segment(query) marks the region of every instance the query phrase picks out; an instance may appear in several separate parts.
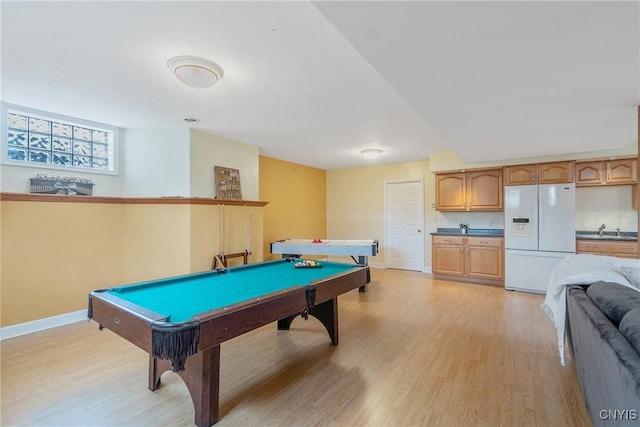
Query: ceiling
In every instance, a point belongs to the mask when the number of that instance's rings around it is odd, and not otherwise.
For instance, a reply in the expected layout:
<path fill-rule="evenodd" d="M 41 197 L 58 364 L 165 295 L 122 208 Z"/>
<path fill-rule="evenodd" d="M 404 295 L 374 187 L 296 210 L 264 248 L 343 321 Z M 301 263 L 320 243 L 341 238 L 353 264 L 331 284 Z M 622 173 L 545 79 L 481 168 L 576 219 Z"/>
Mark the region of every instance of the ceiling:
<path fill-rule="evenodd" d="M 257 146 L 263 155 L 327 170 L 376 164 L 424 160 L 433 152 L 453 151 L 465 162 L 495 161 L 626 147 L 637 142 L 637 107 L 640 103 L 640 2 L 585 1 L 545 2 L 426 1 L 404 2 L 364 1 L 224 2 L 215 1 L 33 2 L 1 1 L 1 100 L 10 103 L 125 128 L 193 128 Z M 165 64 L 176 55 L 195 55 L 214 61 L 224 69 L 225 77 L 210 89 L 193 89 L 180 84 Z M 358 151 L 372 147 L 385 150 L 377 160 L 364 160 Z M 197 123 L 184 123 L 186 117 L 197 118 Z"/>

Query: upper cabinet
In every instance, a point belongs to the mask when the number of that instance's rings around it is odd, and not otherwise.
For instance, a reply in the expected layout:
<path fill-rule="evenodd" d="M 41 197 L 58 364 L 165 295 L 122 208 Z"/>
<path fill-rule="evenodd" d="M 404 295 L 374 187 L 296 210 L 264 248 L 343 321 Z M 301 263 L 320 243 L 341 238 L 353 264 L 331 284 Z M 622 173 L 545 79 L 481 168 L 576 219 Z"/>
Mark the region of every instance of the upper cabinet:
<path fill-rule="evenodd" d="M 443 211 L 494 211 L 503 209 L 503 181 L 502 170 L 496 169 L 494 170 L 479 170 L 467 172 L 463 172 L 436 174 L 436 210 Z"/>
<path fill-rule="evenodd" d="M 435 182 L 436 188 L 436 210 L 466 210 L 466 175 L 463 171 L 459 173 L 436 174 L 436 178 Z"/>
<path fill-rule="evenodd" d="M 552 184 L 557 183 L 570 183 L 574 181 L 574 171 L 573 162 L 567 161 L 565 162 L 559 162 L 508 166 L 504 167 L 504 185 L 508 186 L 519 185 Z"/>
<path fill-rule="evenodd" d="M 625 159 L 602 161 L 577 162 L 575 166 L 576 182 L 577 186 L 611 185 L 632 184 L 637 183 L 637 160 L 633 158 Z"/>

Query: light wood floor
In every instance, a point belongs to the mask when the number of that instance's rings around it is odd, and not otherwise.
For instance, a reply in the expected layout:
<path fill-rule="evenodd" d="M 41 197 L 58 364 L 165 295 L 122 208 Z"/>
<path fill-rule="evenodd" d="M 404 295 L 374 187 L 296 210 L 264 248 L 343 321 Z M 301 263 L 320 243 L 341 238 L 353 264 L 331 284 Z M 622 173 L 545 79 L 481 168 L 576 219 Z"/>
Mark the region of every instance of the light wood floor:
<path fill-rule="evenodd" d="M 559 363 L 552 324 L 540 307 L 543 296 L 505 291 L 497 287 L 433 280 L 431 275 L 417 272 L 374 269 L 367 293 L 350 292 L 339 298 L 340 344 L 333 348 L 325 331 L 316 319 L 295 319 L 291 331 L 277 331 L 274 323 L 222 344 L 221 421 L 216 425 L 319 426 L 524 426 L 590 426 L 571 359 L 564 368 Z M 163 386 L 155 392 L 147 390 L 148 354 L 107 330 L 99 332 L 94 321 L 81 323 L 6 340 L 1 343 L 1 426 L 192 426 L 194 410 L 185 385 L 178 376 L 168 371 L 162 378 Z"/>

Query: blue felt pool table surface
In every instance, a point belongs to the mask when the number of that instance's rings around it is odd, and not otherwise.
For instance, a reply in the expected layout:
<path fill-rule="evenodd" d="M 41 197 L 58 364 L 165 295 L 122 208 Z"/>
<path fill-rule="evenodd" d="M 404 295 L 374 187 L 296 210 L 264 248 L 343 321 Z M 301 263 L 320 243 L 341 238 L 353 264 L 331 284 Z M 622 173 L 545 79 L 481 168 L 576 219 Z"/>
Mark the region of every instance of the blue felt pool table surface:
<path fill-rule="evenodd" d="M 109 293 L 120 298 L 166 317 L 167 322 L 181 322 L 186 321 L 201 313 L 221 308 L 296 286 L 310 286 L 316 281 L 357 269 L 358 265 L 321 261 L 321 268 L 295 268 L 295 264 L 299 259 L 291 260 L 276 260 L 226 269 L 224 273 L 214 271 L 192 274 L 113 288 Z"/>

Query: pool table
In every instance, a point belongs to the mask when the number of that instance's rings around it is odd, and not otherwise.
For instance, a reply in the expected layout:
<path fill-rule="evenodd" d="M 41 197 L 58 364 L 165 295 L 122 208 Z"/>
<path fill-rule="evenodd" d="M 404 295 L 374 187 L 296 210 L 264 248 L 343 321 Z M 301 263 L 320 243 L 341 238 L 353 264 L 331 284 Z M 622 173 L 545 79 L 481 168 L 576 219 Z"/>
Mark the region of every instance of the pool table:
<path fill-rule="evenodd" d="M 111 288 L 92 291 L 89 295 L 88 317 L 99 324 L 100 329 L 107 328 L 149 353 L 149 389 L 153 391 L 159 387 L 162 373 L 170 369 L 179 374 L 186 384 L 195 407 L 195 425 L 210 426 L 219 420 L 220 343 L 275 321 L 279 330 L 287 330 L 298 315 L 305 317 L 311 315 L 319 319 L 326 329 L 333 345 L 338 345 L 338 321 L 337 296 L 364 285 L 368 281 L 369 273 L 367 266 L 330 262 L 320 262 L 321 268 L 297 268 L 300 259 L 283 259 Z"/>

